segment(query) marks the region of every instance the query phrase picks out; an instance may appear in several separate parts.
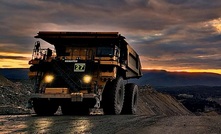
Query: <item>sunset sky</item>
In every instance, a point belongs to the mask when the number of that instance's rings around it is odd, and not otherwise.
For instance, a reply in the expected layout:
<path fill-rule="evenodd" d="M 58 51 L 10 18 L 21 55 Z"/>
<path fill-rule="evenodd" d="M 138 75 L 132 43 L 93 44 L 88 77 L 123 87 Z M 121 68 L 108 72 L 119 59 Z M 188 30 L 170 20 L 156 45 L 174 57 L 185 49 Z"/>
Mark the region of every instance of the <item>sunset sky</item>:
<path fill-rule="evenodd" d="M 32 1 L 28 0 L 0 0 L 0 68 L 29 68 L 28 61 L 31 57 L 34 42 L 38 40 L 33 37 L 40 31 L 103 31 L 118 32 L 126 37 L 126 41 L 137 51 L 140 56 L 143 69 L 157 69 L 172 71 L 207 72 L 221 73 L 221 0 L 108 0 L 36 0 Z M 52 46 L 41 40 L 42 47 L 48 48 Z"/>

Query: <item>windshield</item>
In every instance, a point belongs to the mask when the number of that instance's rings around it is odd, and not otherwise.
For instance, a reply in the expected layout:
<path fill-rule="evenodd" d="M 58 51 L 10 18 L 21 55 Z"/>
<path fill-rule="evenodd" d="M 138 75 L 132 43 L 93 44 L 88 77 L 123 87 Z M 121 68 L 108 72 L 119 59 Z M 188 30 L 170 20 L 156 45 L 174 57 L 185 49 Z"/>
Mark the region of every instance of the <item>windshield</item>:
<path fill-rule="evenodd" d="M 113 56 L 114 53 L 113 48 L 109 47 L 99 47 L 98 46 L 96 55 L 99 56 Z"/>

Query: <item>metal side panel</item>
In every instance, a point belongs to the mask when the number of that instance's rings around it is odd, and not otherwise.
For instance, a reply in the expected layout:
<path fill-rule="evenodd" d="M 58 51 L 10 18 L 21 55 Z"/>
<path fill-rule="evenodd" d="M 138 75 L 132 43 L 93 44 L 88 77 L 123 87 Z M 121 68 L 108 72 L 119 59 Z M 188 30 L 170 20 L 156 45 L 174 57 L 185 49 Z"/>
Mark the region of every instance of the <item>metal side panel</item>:
<path fill-rule="evenodd" d="M 133 49 L 131 46 L 127 45 L 128 52 L 127 55 L 128 61 L 127 66 L 127 70 L 126 77 L 129 78 L 138 78 L 142 76 L 141 71 L 141 65 L 140 61 L 139 56 Z"/>

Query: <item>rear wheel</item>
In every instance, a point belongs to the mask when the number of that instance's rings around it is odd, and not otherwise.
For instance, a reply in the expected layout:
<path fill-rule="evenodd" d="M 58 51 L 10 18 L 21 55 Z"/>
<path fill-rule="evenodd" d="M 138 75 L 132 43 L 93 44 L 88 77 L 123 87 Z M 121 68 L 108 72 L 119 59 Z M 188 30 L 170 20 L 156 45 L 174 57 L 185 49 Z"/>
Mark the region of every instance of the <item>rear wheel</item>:
<path fill-rule="evenodd" d="M 115 79 L 111 82 L 107 82 L 107 83 L 104 90 L 103 94 L 102 103 L 103 109 L 105 114 L 120 114 L 122 110 L 123 106 L 124 98 L 124 87 L 123 78 L 121 77 L 117 77 L 119 78 Z"/>
<path fill-rule="evenodd" d="M 125 85 L 125 99 L 123 108 L 122 113 L 125 114 L 136 114 L 138 102 L 138 86 L 132 83 L 129 83 Z"/>
<path fill-rule="evenodd" d="M 34 99 L 33 102 L 33 106 L 34 110 L 37 115 L 54 115 L 54 114 L 57 110 L 59 106 L 57 102 L 55 100 L 41 99 Z"/>

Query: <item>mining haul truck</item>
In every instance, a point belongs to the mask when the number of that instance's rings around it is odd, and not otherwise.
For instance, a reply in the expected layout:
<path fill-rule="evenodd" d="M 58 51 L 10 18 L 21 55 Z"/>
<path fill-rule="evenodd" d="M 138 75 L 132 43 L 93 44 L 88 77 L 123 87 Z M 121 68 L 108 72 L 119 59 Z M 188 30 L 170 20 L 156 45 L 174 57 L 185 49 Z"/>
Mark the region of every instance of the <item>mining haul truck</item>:
<path fill-rule="evenodd" d="M 42 49 L 39 41 L 36 42 L 34 46 L 32 58 L 29 62 L 30 66 L 29 77 L 34 80 L 34 91 L 30 98 L 29 103 L 33 108 L 37 115 L 53 115 L 57 110 L 60 105 L 60 107 L 63 115 L 78 114 L 135 114 L 137 110 L 138 92 L 138 86 L 132 83 L 128 83 L 128 79 L 141 77 L 141 66 L 139 56 L 118 32 L 62 32 L 40 31 L 34 38 L 40 38 L 54 46 L 55 50 L 48 49 Z"/>

